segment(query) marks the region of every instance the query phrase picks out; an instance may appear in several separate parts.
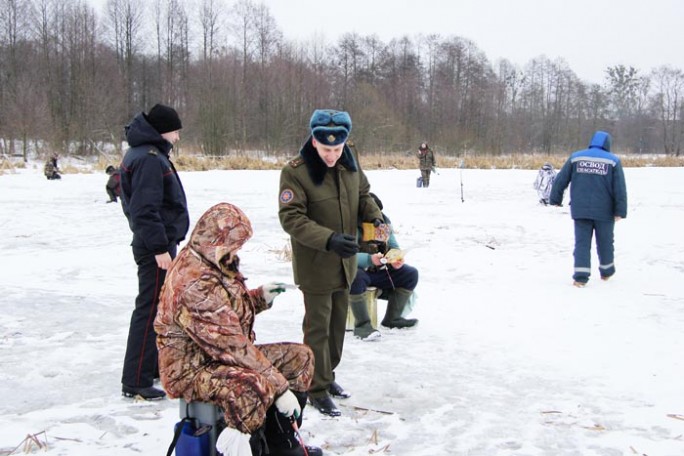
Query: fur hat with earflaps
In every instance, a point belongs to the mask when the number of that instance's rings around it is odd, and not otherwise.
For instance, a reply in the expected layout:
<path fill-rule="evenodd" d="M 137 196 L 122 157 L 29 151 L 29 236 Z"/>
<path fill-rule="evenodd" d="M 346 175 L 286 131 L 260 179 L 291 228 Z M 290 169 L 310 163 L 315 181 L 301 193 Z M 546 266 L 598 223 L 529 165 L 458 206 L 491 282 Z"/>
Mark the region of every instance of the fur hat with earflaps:
<path fill-rule="evenodd" d="M 329 146 L 335 146 L 343 143 L 347 140 L 352 128 L 352 122 L 348 113 L 344 111 L 339 111 L 328 109 L 322 109 L 314 111 L 310 121 L 311 135 L 320 143 Z"/>

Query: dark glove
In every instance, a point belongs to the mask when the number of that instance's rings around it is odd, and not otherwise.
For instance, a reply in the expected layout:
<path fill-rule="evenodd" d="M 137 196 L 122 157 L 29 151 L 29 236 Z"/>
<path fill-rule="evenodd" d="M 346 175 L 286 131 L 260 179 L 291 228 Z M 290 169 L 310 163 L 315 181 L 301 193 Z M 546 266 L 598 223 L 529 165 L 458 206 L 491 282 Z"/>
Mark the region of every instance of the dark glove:
<path fill-rule="evenodd" d="M 385 223 L 384 220 L 380 219 L 381 218 L 377 218 L 372 221 L 372 222 L 374 226 L 376 228 Z"/>
<path fill-rule="evenodd" d="M 354 236 L 341 233 L 333 233 L 327 243 L 327 250 L 334 252 L 343 258 L 348 258 L 355 254 L 359 251 L 359 246 Z"/>

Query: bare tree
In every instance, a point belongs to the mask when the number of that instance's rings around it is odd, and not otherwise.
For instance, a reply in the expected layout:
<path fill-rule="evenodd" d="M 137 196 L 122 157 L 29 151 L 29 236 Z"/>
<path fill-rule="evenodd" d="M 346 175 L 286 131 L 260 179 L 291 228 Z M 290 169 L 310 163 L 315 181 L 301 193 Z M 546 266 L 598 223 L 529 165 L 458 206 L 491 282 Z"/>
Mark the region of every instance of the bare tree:
<path fill-rule="evenodd" d="M 143 20 L 143 12 L 142 3 L 135 0 L 107 0 L 107 18 L 112 35 L 112 39 L 120 72 L 125 85 L 125 109 L 129 116 L 133 113 L 136 99 L 134 66 L 141 43 L 141 35 Z"/>
<path fill-rule="evenodd" d="M 199 16 L 202 38 L 202 46 L 201 59 L 198 63 L 198 73 L 193 77 L 198 83 L 194 101 L 198 107 L 197 117 L 198 121 L 198 137 L 203 150 L 207 154 L 217 156 L 226 154 L 228 143 L 228 136 L 227 132 L 231 107 L 230 102 L 224 98 L 229 92 L 222 75 L 230 73 L 223 70 L 227 62 L 226 56 L 221 54 L 220 43 L 225 40 L 225 32 L 221 18 L 221 14 L 226 12 L 224 3 L 217 0 L 203 0 Z"/>
<path fill-rule="evenodd" d="M 658 116 L 659 120 L 662 137 L 662 141 L 665 153 L 671 155 L 680 156 L 682 149 L 682 144 L 684 136 L 684 124 L 682 118 L 683 114 L 682 97 L 684 90 L 684 73 L 679 69 L 675 69 L 669 66 L 662 66 L 652 71 L 652 79 L 655 85 L 655 93 L 653 99 L 653 107 Z"/>
<path fill-rule="evenodd" d="M 27 2 L 16 0 L 0 0 L 0 137 L 8 141 L 7 148 L 11 154 L 15 153 L 15 139 L 21 139 L 22 154 L 27 161 L 28 141 L 30 132 L 32 107 L 38 106 L 34 103 L 32 85 L 33 80 L 29 69 L 26 65 L 26 56 L 30 54 L 29 37 L 26 32 L 29 19 L 31 13 Z"/>

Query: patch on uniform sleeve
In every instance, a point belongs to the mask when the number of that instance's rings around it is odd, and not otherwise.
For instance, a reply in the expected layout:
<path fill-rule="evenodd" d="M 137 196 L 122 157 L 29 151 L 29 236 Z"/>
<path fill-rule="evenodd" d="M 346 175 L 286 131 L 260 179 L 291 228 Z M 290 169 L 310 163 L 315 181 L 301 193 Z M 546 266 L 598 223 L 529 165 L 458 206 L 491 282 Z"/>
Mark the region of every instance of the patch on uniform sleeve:
<path fill-rule="evenodd" d="M 283 204 L 287 204 L 289 203 L 293 200 L 294 196 L 294 192 L 290 189 L 284 189 L 281 193 L 279 200 L 281 201 L 279 202 Z"/>

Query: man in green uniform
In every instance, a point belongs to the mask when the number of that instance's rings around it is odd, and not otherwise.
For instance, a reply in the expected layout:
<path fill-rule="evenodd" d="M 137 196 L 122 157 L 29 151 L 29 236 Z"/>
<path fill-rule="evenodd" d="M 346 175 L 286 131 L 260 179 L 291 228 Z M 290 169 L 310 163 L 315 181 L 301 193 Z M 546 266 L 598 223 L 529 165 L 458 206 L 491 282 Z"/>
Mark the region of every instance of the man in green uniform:
<path fill-rule="evenodd" d="M 346 144 L 352 125 L 348 112 L 329 110 L 315 110 L 310 121 L 311 134 L 297 156 L 282 169 L 280 180 L 279 215 L 282 227 L 291 236 L 294 279 L 304 294 L 305 314 L 303 325 L 304 343 L 311 347 L 315 360 L 314 378 L 309 390 L 310 402 L 323 414 L 339 417 L 340 413 L 331 396 L 345 398 L 351 396 L 335 382 L 334 371 L 341 359 L 348 308 L 349 289 L 357 270 L 356 254 L 359 249 L 356 239 L 357 225 L 362 221 L 382 224 L 382 213 L 369 194 L 370 186 L 357 158 Z"/>

